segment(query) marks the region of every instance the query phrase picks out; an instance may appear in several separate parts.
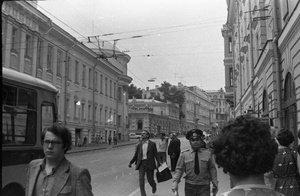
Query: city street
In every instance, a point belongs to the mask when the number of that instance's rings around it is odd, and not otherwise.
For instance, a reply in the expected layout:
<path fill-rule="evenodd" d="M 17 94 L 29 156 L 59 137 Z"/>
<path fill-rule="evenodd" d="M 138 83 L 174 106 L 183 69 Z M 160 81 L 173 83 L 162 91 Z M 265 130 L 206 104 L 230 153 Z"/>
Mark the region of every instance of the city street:
<path fill-rule="evenodd" d="M 128 164 L 132 157 L 134 152 L 134 141 L 132 144 L 115 148 L 109 147 L 105 149 L 67 154 L 67 158 L 71 161 L 81 166 L 89 169 L 92 177 L 92 182 L 93 192 L 95 196 L 139 196 L 140 194 L 138 180 L 138 171 L 136 171 L 134 165 L 129 169 Z M 146 189 L 147 195 L 166 196 L 170 195 L 170 196 L 174 195 L 171 190 L 172 180 L 158 184 L 156 193 L 152 194 L 151 188 L 147 182 L 146 185 Z M 218 169 L 219 193 L 223 192 L 229 189 L 229 180 L 228 175 L 224 174 L 221 169 Z M 182 147 L 181 146 L 181 151 L 189 147 L 188 141 L 184 137 L 180 138 Z M 184 180 L 183 178 L 179 186 L 179 195 L 184 195 Z M 153 141 L 158 142 L 158 139 L 153 139 Z"/>

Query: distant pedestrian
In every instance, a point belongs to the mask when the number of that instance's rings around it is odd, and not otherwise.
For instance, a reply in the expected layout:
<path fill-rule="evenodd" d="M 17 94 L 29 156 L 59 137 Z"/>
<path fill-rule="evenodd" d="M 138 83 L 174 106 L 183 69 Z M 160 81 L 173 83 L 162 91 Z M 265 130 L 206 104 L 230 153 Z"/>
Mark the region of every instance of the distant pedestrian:
<path fill-rule="evenodd" d="M 108 138 L 109 145 L 111 145 L 112 138 L 110 134 Z"/>
<path fill-rule="evenodd" d="M 159 160 L 158 154 L 156 146 L 156 143 L 149 140 L 151 134 L 147 131 L 143 131 L 142 134 L 142 140 L 137 146 L 133 157 L 129 164 L 130 169 L 133 163 L 136 163 L 136 170 L 139 170 L 139 184 L 140 188 L 141 196 L 146 196 L 145 187 L 145 174 L 146 174 L 148 182 L 152 188 L 152 193 L 156 192 L 157 188 L 156 184 L 154 180 L 154 170 L 161 164 Z M 155 162 L 156 160 L 157 164 Z"/>
<path fill-rule="evenodd" d="M 165 133 L 161 133 L 161 137 L 158 143 L 158 152 L 160 160 L 161 163 L 166 162 L 166 153 L 168 145 L 168 138 L 165 137 Z"/>
<path fill-rule="evenodd" d="M 114 145 L 117 145 L 117 138 L 116 133 L 113 137 Z"/>
<path fill-rule="evenodd" d="M 71 147 L 72 141 L 72 136 L 70 131 L 66 127 L 56 124 L 50 127 L 43 131 L 41 136 L 44 154 L 45 154 L 45 158 L 41 159 L 37 159 L 30 162 L 28 168 L 26 188 L 26 196 L 34 196 L 47 195 L 51 196 L 66 195 L 77 195 L 92 196 L 91 176 L 88 170 L 75 165 L 66 159 L 65 155 Z"/>
<path fill-rule="evenodd" d="M 87 142 L 87 137 L 85 135 L 83 142 L 83 146 L 86 146 Z"/>
<path fill-rule="evenodd" d="M 176 166 L 177 162 L 180 155 L 181 149 L 181 143 L 179 139 L 178 140 L 177 135 L 176 133 L 172 133 L 171 138 L 171 139 L 168 149 L 168 155 L 170 156 L 171 166 L 171 171 L 173 171 L 174 173 Z"/>

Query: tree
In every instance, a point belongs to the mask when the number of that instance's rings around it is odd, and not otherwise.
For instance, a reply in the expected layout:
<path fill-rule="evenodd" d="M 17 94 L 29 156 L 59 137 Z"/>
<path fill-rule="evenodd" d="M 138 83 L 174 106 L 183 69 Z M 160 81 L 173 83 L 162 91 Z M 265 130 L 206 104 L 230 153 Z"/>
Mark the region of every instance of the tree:
<path fill-rule="evenodd" d="M 185 115 L 182 110 L 182 106 L 185 100 L 184 91 L 180 89 L 179 89 L 175 86 L 173 86 L 169 83 L 165 81 L 160 85 L 162 86 L 158 88 L 163 94 L 164 98 L 164 102 L 169 101 L 173 103 L 175 103 L 179 105 L 180 113 L 179 112 L 179 117 L 180 119 L 185 118 Z"/>
<path fill-rule="evenodd" d="M 133 99 L 134 96 L 136 99 L 141 99 L 142 97 L 142 92 L 141 88 L 136 88 L 138 87 L 134 86 L 134 84 L 131 84 L 128 88 L 128 93 L 129 99 Z"/>

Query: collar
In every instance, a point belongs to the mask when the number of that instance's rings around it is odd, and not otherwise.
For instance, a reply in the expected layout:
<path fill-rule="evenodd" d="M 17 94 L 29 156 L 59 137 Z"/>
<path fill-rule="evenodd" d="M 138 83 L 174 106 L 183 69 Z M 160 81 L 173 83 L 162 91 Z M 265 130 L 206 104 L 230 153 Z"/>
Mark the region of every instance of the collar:
<path fill-rule="evenodd" d="M 148 144 L 149 140 L 145 140 L 147 141 L 142 141 L 143 144 Z"/>
<path fill-rule="evenodd" d="M 69 165 L 67 159 L 64 157 L 59 165 L 58 165 L 54 168 L 52 168 L 52 174 L 53 174 L 61 168 L 62 170 L 67 169 L 69 169 Z M 40 166 L 40 171 L 43 171 L 45 168 L 46 162 L 46 158 L 44 158 Z"/>

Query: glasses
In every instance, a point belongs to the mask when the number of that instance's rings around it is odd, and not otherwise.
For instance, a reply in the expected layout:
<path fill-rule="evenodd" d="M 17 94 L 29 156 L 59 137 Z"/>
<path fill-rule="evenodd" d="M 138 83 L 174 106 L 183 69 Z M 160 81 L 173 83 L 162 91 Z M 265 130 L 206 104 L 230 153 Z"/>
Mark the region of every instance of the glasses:
<path fill-rule="evenodd" d="M 192 138 L 191 140 L 192 142 L 199 141 L 200 141 L 200 138 Z"/>
<path fill-rule="evenodd" d="M 44 140 L 43 143 L 43 145 L 49 146 L 50 143 L 52 146 L 57 146 L 61 144 L 63 144 L 63 142 L 52 140 L 54 141 L 48 140 Z"/>

